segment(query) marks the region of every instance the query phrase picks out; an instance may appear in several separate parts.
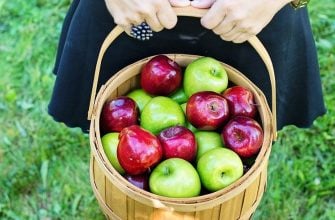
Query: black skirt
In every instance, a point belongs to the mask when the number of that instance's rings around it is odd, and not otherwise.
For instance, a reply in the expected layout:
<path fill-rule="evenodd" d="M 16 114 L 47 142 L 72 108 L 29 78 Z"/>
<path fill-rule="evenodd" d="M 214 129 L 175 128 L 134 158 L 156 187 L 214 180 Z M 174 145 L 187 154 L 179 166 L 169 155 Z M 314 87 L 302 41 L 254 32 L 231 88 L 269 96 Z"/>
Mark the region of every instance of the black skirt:
<path fill-rule="evenodd" d="M 294 10 L 288 5 L 279 11 L 270 23 L 258 36 L 270 54 L 275 70 L 277 85 L 277 112 L 278 130 L 287 125 L 295 125 L 299 127 L 309 127 L 316 118 L 326 112 L 323 98 L 316 49 L 309 21 L 307 9 Z M 86 133 L 89 128 L 89 122 L 87 118 L 87 114 L 93 79 L 94 71 L 101 44 L 107 35 L 115 26 L 113 19 L 107 10 L 103 0 L 74 0 L 65 19 L 59 43 L 54 71 L 56 78 L 53 93 L 49 105 L 48 112 L 56 121 L 65 123 L 68 127 L 79 127 Z M 252 47 L 248 43 L 238 44 L 223 41 L 211 31 L 204 28 L 200 25 L 199 18 L 179 17 L 176 27 L 171 30 L 165 30 L 154 34 L 153 38 L 148 41 L 138 41 L 123 33 L 109 48 L 103 60 L 99 81 L 99 86 L 106 82 L 112 75 L 122 68 L 142 58 L 161 53 L 179 53 L 194 54 L 213 57 L 236 68 L 242 72 L 262 90 L 270 103 L 270 83 L 264 64 Z"/>

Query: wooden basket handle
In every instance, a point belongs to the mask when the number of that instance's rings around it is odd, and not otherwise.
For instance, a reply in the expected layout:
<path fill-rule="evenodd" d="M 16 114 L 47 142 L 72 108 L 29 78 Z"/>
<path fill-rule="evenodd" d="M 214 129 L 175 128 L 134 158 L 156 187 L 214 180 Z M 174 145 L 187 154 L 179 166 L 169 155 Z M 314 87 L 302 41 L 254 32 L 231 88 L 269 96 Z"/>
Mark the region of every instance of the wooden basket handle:
<path fill-rule="evenodd" d="M 263 45 L 257 37 L 253 35 L 248 41 L 251 45 L 256 51 L 263 61 L 266 67 L 269 74 L 271 85 L 272 107 L 272 125 L 274 140 L 276 140 L 277 134 L 276 108 L 276 85 L 273 65 L 270 57 L 267 51 Z M 88 120 L 91 120 L 92 118 L 96 95 L 99 76 L 100 71 L 103 57 L 108 48 L 111 44 L 124 30 L 120 26 L 116 26 L 108 35 L 105 39 L 102 45 L 99 53 L 95 70 L 93 83 L 90 100 L 88 114 Z M 207 11 L 207 9 L 198 9 L 191 7 L 185 7 L 181 8 L 174 8 L 174 10 L 178 16 L 198 17 L 202 17 Z"/>

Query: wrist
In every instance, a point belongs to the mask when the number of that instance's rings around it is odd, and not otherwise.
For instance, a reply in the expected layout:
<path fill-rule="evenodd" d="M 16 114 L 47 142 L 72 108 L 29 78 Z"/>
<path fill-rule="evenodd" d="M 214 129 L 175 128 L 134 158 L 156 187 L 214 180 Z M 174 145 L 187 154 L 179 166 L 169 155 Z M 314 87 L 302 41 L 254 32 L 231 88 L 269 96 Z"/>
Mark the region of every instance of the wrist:
<path fill-rule="evenodd" d="M 295 9 L 301 8 L 306 6 L 309 2 L 311 0 L 294 0 L 290 2 L 291 6 Z"/>

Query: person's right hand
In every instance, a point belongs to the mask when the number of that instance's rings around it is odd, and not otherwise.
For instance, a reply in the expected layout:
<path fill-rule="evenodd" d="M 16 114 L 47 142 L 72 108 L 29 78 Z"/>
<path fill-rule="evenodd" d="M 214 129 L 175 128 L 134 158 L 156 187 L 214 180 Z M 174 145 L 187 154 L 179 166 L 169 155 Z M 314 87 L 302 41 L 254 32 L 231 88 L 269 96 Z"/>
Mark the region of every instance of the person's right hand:
<path fill-rule="evenodd" d="M 170 29 L 176 25 L 177 21 L 177 16 L 173 10 L 168 0 L 143 0 L 145 1 L 137 0 L 105 0 L 106 5 L 116 24 L 124 28 L 124 29 L 129 35 L 132 25 L 138 25 L 145 21 L 150 26 L 152 30 L 156 32 L 160 31 L 165 28 Z"/>

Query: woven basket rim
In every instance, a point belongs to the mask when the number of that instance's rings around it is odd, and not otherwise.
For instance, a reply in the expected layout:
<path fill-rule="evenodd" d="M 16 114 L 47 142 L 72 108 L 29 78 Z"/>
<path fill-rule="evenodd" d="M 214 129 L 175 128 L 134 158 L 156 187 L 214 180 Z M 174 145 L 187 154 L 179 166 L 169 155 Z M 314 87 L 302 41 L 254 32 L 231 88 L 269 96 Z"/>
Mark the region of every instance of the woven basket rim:
<path fill-rule="evenodd" d="M 228 71 L 235 73 L 251 86 L 256 99 L 257 98 L 259 102 L 259 111 L 262 112 L 262 125 L 264 133 L 264 141 L 260 151 L 257 156 L 254 164 L 242 177 L 232 184 L 218 191 L 190 198 L 171 198 L 157 195 L 139 188 L 130 183 L 115 170 L 108 160 L 103 149 L 100 138 L 99 123 L 101 108 L 106 99 L 106 96 L 110 96 L 112 94 L 108 94 L 108 90 L 114 85 L 117 80 L 122 81 L 126 81 L 123 79 L 121 80 L 122 74 L 135 66 L 141 66 L 155 55 L 142 59 L 121 69 L 111 78 L 107 82 L 99 91 L 93 109 L 93 115 L 90 128 L 90 136 L 91 152 L 97 159 L 98 163 L 102 166 L 104 171 L 113 184 L 117 184 L 119 189 L 126 194 L 136 200 L 143 202 L 143 200 L 137 197 L 143 197 L 147 200 L 146 203 L 149 203 L 161 208 L 166 208 L 167 205 L 178 206 L 195 206 L 189 209 L 199 210 L 198 207 L 204 205 L 203 209 L 209 205 L 211 206 L 217 203 L 221 203 L 230 198 L 221 198 L 230 193 L 231 197 L 242 191 L 242 187 L 252 178 L 256 178 L 257 176 L 267 163 L 271 149 L 273 134 L 270 123 L 271 123 L 271 112 L 269 106 L 265 97 L 261 90 L 238 70 L 225 63 L 221 62 Z M 200 55 L 183 54 L 164 54 L 175 60 L 180 58 L 195 59 L 203 56 Z M 215 203 L 212 201 L 218 201 Z"/>

